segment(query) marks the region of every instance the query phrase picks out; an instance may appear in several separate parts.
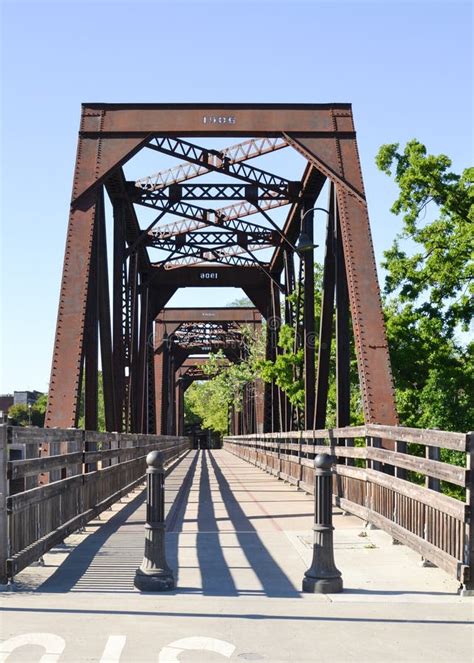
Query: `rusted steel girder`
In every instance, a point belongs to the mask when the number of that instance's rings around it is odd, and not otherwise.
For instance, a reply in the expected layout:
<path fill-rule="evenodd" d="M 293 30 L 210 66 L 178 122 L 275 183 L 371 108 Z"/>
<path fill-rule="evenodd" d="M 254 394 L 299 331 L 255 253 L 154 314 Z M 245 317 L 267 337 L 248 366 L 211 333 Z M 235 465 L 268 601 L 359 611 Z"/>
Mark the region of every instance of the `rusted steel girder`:
<path fill-rule="evenodd" d="M 219 170 L 224 162 L 235 164 L 287 147 L 287 143 L 281 137 L 273 138 L 264 137 L 259 139 L 251 139 L 223 149 L 218 151 L 207 151 L 207 160 L 206 164 L 183 162 L 174 167 L 156 173 L 150 176 L 136 180 L 136 185 L 149 190 L 153 190 L 192 179 L 210 172 L 212 165 Z"/>
<path fill-rule="evenodd" d="M 290 188 L 290 182 L 284 178 L 272 174 L 244 163 L 240 160 L 236 161 L 219 152 L 195 145 L 181 139 L 168 137 L 155 137 L 145 146 L 168 155 L 182 157 L 191 163 L 202 167 L 205 172 L 219 172 L 240 179 L 257 186 L 261 186 L 266 190 L 272 190 L 278 193 L 282 190 Z M 135 186 L 146 190 L 159 191 L 164 187 L 149 187 L 140 180 L 135 182 Z"/>
<path fill-rule="evenodd" d="M 153 358 L 143 345 L 150 323 L 179 286 L 190 285 L 213 286 L 233 283 L 242 288 L 267 317 L 272 287 L 279 285 L 286 259 L 285 254 L 294 244 L 298 230 L 298 219 L 309 194 L 316 198 L 327 178 L 334 186 L 340 220 L 337 230 L 343 244 L 338 256 L 339 274 L 346 274 L 366 422 L 393 424 L 396 420 L 391 375 L 365 199 L 350 104 L 181 105 L 151 104 L 88 104 L 83 106 L 54 350 L 46 425 L 67 427 L 77 425 L 80 388 L 84 358 L 89 365 L 89 376 L 86 380 L 88 421 L 95 422 L 96 382 L 97 324 L 105 341 L 105 364 L 109 366 L 112 351 L 116 368 L 108 378 L 107 397 L 108 421 L 136 431 L 153 420 L 151 365 Z M 200 228 L 212 211 L 203 211 L 180 200 L 178 193 L 211 200 L 237 198 L 227 217 L 236 219 L 252 212 L 261 214 L 265 207 L 259 197 L 266 197 L 266 209 L 292 200 L 292 207 L 270 264 L 229 256 L 235 266 L 183 266 L 173 270 L 152 267 L 143 242 L 144 230 L 140 228 L 134 209 L 134 198 L 121 166 L 146 145 L 168 146 L 176 157 L 189 137 L 251 137 L 285 141 L 305 157 L 309 164 L 299 187 L 260 169 L 244 166 L 228 170 L 229 162 L 211 152 L 198 154 L 193 143 L 186 155 L 203 167 L 207 161 L 214 173 L 240 178 L 240 184 L 211 185 L 207 184 L 185 185 L 169 182 L 167 187 L 143 194 L 156 197 L 144 202 L 167 214 L 179 214 Z M 99 227 L 104 186 L 117 213 L 116 225 L 117 241 L 114 250 L 115 276 L 112 350 L 107 326 L 107 295 Z M 339 340 L 347 323 L 340 319 Z M 203 258 L 190 252 L 189 259 Z M 94 271 L 102 275 L 95 281 Z M 247 421 L 254 415 L 248 410 Z"/>

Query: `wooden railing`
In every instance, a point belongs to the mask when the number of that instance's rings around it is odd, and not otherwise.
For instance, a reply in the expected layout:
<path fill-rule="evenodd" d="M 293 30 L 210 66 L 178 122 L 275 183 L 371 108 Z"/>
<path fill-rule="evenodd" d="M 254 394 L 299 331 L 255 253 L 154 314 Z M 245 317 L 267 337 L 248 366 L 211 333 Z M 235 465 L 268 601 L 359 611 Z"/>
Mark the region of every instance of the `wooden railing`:
<path fill-rule="evenodd" d="M 145 457 L 150 450 L 159 449 L 165 454 L 165 465 L 168 469 L 191 448 L 189 438 L 181 437 L 93 432 L 77 430 L 43 429 L 0 426 L 0 582 L 5 582 L 76 530 L 81 528 L 144 480 L 146 468 Z M 62 453 L 56 455 L 40 456 L 45 444 L 52 451 L 62 449 Z M 13 455 L 23 449 L 22 460 L 10 460 Z"/>
<path fill-rule="evenodd" d="M 224 438 L 224 448 L 256 466 L 309 492 L 313 492 L 313 459 L 317 453 L 330 453 L 338 459 L 334 467 L 333 488 L 334 501 L 341 508 L 386 531 L 396 540 L 416 550 L 424 558 L 455 576 L 464 586 L 466 591 L 474 590 L 474 535 L 473 510 L 474 434 L 468 434 L 375 425 L 325 430 L 260 434 Z M 439 461 L 441 448 L 456 451 L 464 466 Z M 455 497 L 440 492 L 445 485 L 442 481 L 461 489 Z M 423 445 L 426 457 L 421 457 L 411 452 L 421 449 L 410 445 Z"/>

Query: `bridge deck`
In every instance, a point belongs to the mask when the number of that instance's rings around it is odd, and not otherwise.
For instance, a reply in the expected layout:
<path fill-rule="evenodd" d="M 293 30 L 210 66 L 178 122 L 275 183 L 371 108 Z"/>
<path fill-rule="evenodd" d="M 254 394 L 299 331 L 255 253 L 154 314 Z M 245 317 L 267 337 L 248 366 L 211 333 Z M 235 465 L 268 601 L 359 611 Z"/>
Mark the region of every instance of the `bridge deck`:
<path fill-rule="evenodd" d="M 230 660 L 303 661 L 333 661 L 468 660 L 472 654 L 471 622 L 473 601 L 456 596 L 456 583 L 437 568 L 420 568 L 418 556 L 403 546 L 394 546 L 386 534 L 374 530 L 361 537 L 361 520 L 335 512 L 335 554 L 346 588 L 343 594 L 327 596 L 300 594 L 301 580 L 311 558 L 312 499 L 224 451 L 191 452 L 167 479 L 168 517 L 167 551 L 169 564 L 175 569 L 179 589 L 168 594 L 140 595 L 133 587 L 133 575 L 143 555 L 144 494 L 139 490 L 107 514 L 107 521 L 90 523 L 85 533 L 75 535 L 45 556 L 46 567 L 30 567 L 18 576 L 14 592 L 3 593 L 3 638 L 25 634 L 25 645 L 11 656 L 11 661 L 39 661 L 40 648 L 28 643 L 28 633 L 50 633 L 64 639 L 66 645 L 59 662 L 96 661 L 111 663 L 118 661 L 220 661 L 230 654 Z"/>

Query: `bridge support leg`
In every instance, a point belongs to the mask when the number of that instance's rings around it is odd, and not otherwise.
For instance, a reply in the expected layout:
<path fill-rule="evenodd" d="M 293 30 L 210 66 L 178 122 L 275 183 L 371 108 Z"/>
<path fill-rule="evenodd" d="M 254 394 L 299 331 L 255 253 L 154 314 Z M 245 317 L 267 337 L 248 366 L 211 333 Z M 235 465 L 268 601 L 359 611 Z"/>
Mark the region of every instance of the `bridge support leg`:
<path fill-rule="evenodd" d="M 313 249 L 305 251 L 302 258 L 304 266 L 304 281 L 303 285 L 304 293 L 303 311 L 304 329 L 304 387 L 305 399 L 304 420 L 305 430 L 313 429 L 315 406 L 315 385 L 316 381 L 315 370 L 315 323 L 314 300 L 314 260 Z M 304 206 L 301 229 L 308 237 L 312 244 L 314 238 L 313 217 L 314 200 L 307 200 Z"/>
<path fill-rule="evenodd" d="M 158 451 L 152 451 L 147 456 L 147 496 L 145 534 L 145 549 L 143 562 L 136 572 L 134 582 L 135 587 L 141 591 L 149 592 L 166 591 L 174 589 L 175 583 L 172 570 L 167 566 L 165 551 L 164 485 L 164 477 L 163 454 Z"/>
<path fill-rule="evenodd" d="M 315 512 L 313 558 L 311 566 L 305 573 L 302 584 L 302 592 L 313 593 L 339 593 L 343 591 L 342 573 L 335 567 L 333 544 L 332 505 L 332 476 L 331 467 L 335 459 L 327 454 L 318 454 L 314 460 L 315 472 Z"/>

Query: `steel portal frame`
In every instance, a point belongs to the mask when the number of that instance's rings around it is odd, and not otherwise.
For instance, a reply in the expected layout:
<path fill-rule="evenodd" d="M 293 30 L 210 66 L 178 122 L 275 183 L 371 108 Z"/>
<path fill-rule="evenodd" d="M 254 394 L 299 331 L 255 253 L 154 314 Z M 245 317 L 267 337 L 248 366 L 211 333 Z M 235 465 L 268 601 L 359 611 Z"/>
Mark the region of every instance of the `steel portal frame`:
<path fill-rule="evenodd" d="M 152 335 L 153 321 L 179 287 L 229 285 L 241 287 L 268 322 L 267 357 L 276 357 L 282 292 L 285 297 L 285 321 L 296 317 L 286 298 L 298 288 L 294 247 L 304 213 L 304 231 L 312 233 L 311 211 L 326 181 L 330 183 L 321 325 L 316 331 L 312 309 L 312 255 L 303 256 L 299 261 L 306 297 L 298 297 L 304 312 L 295 321 L 304 337 L 306 389 L 304 424 L 308 428 L 324 426 L 333 317 L 336 308 L 338 423 L 343 426 L 349 415 L 349 326 L 352 322 L 365 422 L 393 425 L 397 422 L 388 351 L 351 105 L 347 104 L 83 104 L 53 356 L 46 425 L 50 427 L 77 427 L 83 382 L 86 427 L 97 429 L 98 353 L 100 348 L 107 430 L 146 432 L 156 431 Z M 268 211 L 290 203 L 287 220 L 279 230 L 269 263 L 237 255 L 242 246 L 226 237 L 228 256 L 210 254 L 210 263 L 203 265 L 202 246 L 191 247 L 186 241 L 189 231 L 222 224 L 222 230 L 250 232 L 254 229 L 226 225 L 229 219 L 238 220 L 250 214 L 262 214 L 268 232 Z M 135 205 L 141 201 L 167 214 L 179 215 L 192 225 L 172 230 L 174 236 L 184 235 L 185 257 L 201 261 L 194 265 L 179 264 L 179 254 L 168 253 L 175 269 L 154 266 L 148 254 L 147 241 L 166 238 L 140 227 Z M 176 156 L 192 167 L 161 178 L 159 185 L 144 185 L 143 178 L 131 185 L 124 175 L 123 165 L 145 147 Z M 288 145 L 305 158 L 307 166 L 299 184 L 244 162 Z M 275 385 L 265 386 L 265 430 L 287 429 L 296 425 L 295 415 Z M 113 211 L 112 274 L 112 302 L 109 293 L 104 194 L 110 199 Z M 213 150 L 188 141 L 213 138 L 245 139 L 227 149 Z M 210 201 L 236 196 L 235 204 L 213 210 L 188 204 L 187 196 Z M 207 183 L 186 184 L 187 180 L 208 173 L 227 179 L 216 187 Z M 319 336 L 318 362 L 311 340 Z M 240 181 L 229 185 L 229 177 Z"/>
<path fill-rule="evenodd" d="M 156 318 L 154 339 L 157 428 L 160 434 L 168 434 L 173 435 L 184 429 L 184 393 L 189 384 L 186 380 L 187 371 L 183 372 L 181 368 L 193 362 L 202 366 L 206 358 L 191 355 L 205 355 L 221 351 L 225 358 L 224 362 L 239 362 L 247 356 L 247 346 L 246 333 L 255 339 L 261 334 L 262 317 L 257 308 L 240 307 L 236 308 L 164 308 Z M 257 380 L 253 387 L 254 399 L 245 401 L 241 409 L 233 408 L 230 413 L 231 429 L 243 432 L 263 432 L 264 426 L 263 393 L 261 381 Z M 236 430 L 234 422 L 239 422 Z M 193 380 L 200 377 L 193 375 Z"/>

